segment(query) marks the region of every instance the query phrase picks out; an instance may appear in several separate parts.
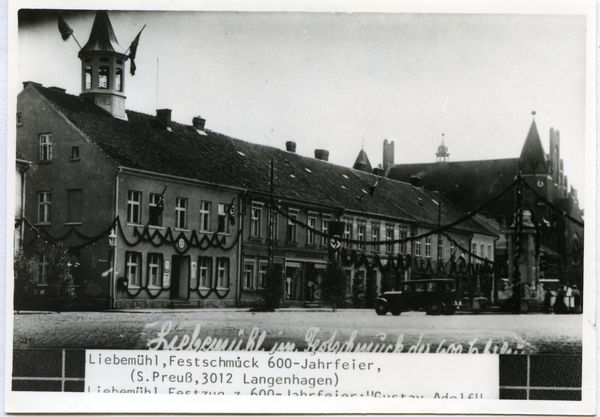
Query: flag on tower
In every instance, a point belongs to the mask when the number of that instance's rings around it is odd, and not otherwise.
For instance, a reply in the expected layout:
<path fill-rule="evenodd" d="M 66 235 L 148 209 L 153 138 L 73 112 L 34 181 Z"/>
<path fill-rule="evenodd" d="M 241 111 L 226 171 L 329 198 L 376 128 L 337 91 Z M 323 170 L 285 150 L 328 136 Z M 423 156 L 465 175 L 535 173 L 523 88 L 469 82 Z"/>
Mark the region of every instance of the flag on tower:
<path fill-rule="evenodd" d="M 65 41 L 73 34 L 73 30 L 70 27 L 62 17 L 63 16 L 59 15 L 58 22 L 58 28 L 61 34 L 63 40 Z"/>
<path fill-rule="evenodd" d="M 130 53 L 129 54 L 129 58 L 131 61 L 130 70 L 131 76 L 135 75 L 136 67 L 134 60 L 135 60 L 137 49 L 139 42 L 140 36 L 146 25 L 144 25 L 144 26 L 140 31 L 132 43 L 129 48 Z"/>

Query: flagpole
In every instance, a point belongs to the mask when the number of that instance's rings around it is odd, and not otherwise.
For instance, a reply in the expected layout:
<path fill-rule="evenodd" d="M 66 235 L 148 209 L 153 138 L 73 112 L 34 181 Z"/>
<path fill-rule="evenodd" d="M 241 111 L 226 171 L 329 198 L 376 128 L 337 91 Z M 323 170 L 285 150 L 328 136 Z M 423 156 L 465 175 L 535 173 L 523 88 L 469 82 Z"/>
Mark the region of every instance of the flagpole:
<path fill-rule="evenodd" d="M 73 33 L 71 35 L 79 47 L 81 51 L 82 48 L 81 45 L 79 43 Z"/>

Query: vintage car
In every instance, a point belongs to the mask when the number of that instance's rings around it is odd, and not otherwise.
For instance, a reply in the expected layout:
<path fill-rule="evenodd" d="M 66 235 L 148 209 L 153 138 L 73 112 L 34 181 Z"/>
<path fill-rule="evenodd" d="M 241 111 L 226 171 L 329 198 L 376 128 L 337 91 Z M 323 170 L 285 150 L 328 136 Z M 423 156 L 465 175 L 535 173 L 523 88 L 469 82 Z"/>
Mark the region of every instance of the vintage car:
<path fill-rule="evenodd" d="M 454 281 L 449 279 L 429 279 L 427 280 L 414 280 L 402 282 L 400 291 L 388 291 L 376 299 L 375 304 L 375 310 L 378 315 L 386 315 L 389 310 L 394 315 L 400 315 L 402 311 L 414 311 L 425 310 L 428 315 L 437 315 L 441 314 L 450 315 L 454 314 L 458 306 L 456 302 L 457 296 L 454 286 Z"/>

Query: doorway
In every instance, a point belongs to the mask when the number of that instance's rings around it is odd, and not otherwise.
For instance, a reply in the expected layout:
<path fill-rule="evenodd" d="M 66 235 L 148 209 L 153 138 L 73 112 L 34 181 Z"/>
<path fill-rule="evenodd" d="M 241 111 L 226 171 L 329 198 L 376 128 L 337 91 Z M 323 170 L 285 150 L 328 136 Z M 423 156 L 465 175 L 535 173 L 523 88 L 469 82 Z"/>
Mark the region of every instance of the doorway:
<path fill-rule="evenodd" d="M 171 283 L 170 298 L 173 300 L 189 300 L 189 288 L 190 266 L 190 257 L 188 256 L 173 255 L 171 263 Z"/>

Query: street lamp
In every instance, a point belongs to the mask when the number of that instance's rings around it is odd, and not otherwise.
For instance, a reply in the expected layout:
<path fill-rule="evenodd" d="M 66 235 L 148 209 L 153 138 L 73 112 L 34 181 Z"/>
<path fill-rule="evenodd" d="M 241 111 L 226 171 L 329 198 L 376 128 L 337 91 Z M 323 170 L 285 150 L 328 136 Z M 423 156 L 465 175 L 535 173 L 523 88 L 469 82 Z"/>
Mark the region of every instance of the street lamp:
<path fill-rule="evenodd" d="M 111 274 L 110 293 L 109 298 L 110 296 L 110 308 L 116 308 L 116 292 L 115 288 L 116 282 L 116 254 L 117 236 L 113 227 L 108 237 L 109 245 L 111 249 L 111 261 L 112 265 L 111 268 L 112 272 Z"/>

